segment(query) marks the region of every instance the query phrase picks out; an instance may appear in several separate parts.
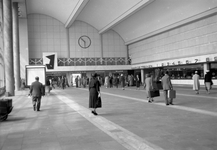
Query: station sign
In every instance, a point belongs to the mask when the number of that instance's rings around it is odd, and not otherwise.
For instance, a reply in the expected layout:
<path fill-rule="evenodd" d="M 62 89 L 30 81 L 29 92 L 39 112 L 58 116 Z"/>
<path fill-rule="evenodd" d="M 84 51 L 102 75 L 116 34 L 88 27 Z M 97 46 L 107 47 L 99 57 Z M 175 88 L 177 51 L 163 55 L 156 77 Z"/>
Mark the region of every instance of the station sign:
<path fill-rule="evenodd" d="M 132 68 L 135 69 L 151 68 L 160 67 L 173 66 L 180 65 L 195 64 L 209 62 L 217 62 L 217 54 L 210 54 L 208 55 L 198 56 L 182 58 L 169 60 L 153 62 L 140 64 L 138 65 L 132 65 Z"/>

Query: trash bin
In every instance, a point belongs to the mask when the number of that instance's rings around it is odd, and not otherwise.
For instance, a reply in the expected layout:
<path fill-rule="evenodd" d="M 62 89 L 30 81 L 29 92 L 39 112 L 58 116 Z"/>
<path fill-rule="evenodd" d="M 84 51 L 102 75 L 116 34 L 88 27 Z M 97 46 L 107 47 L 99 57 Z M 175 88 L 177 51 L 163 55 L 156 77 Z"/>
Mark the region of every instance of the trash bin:
<path fill-rule="evenodd" d="M 12 99 L 0 99 L 0 121 L 3 121 L 7 119 L 9 112 L 10 114 L 13 108 L 12 103 Z"/>

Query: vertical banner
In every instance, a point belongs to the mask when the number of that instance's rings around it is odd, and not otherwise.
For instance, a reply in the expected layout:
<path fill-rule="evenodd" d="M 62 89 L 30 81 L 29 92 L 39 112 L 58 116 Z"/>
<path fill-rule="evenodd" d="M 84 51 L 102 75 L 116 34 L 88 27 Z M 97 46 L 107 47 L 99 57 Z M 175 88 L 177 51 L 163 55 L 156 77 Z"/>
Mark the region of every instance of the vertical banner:
<path fill-rule="evenodd" d="M 56 69 L 57 65 L 57 53 L 51 52 L 46 52 L 44 53 L 43 54 L 43 65 L 47 66 L 46 67 L 46 69 L 47 71 Z"/>

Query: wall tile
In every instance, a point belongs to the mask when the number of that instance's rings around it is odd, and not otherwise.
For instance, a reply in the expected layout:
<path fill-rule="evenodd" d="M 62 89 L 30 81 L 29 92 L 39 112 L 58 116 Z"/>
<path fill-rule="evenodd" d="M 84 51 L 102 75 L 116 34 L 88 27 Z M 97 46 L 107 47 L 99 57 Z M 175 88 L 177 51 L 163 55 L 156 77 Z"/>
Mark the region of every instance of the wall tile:
<path fill-rule="evenodd" d="M 181 57 L 185 57 L 187 55 L 198 55 L 199 52 L 203 54 L 205 49 L 209 54 L 217 50 L 215 49 L 217 46 L 216 44 L 213 44 L 217 42 L 217 25 L 216 27 L 215 23 L 217 20 L 217 16 L 211 16 L 213 17 L 202 19 L 200 20 L 180 27 L 167 32 L 161 34 L 130 45 L 129 46 L 129 53 L 132 59 L 132 62 L 136 62 L 140 63 L 148 61 L 155 61 L 159 59 L 172 59 L 177 57 L 177 56 Z M 143 56 L 143 61 L 138 61 L 141 56 Z M 160 54 L 161 52 L 161 55 L 157 55 Z M 137 53 L 139 54 L 134 54 Z"/>

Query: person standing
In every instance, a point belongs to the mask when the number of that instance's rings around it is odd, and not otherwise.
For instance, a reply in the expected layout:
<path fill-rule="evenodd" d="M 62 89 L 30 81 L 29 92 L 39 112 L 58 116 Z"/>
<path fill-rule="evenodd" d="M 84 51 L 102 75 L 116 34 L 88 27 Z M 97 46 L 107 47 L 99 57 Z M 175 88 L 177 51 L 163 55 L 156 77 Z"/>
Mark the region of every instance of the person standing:
<path fill-rule="evenodd" d="M 78 75 L 75 79 L 76 87 L 77 89 L 78 87 L 78 77 L 79 77 Z"/>
<path fill-rule="evenodd" d="M 105 81 L 105 87 L 108 88 L 109 86 L 109 78 L 106 74 Z"/>
<path fill-rule="evenodd" d="M 138 74 L 137 73 L 135 80 L 136 84 L 136 87 L 139 91 L 140 85 L 140 79 Z"/>
<path fill-rule="evenodd" d="M 50 95 L 50 91 L 51 89 L 50 84 L 50 80 L 47 78 L 46 80 L 45 87 L 47 95 Z"/>
<path fill-rule="evenodd" d="M 114 87 L 113 86 L 113 76 L 111 74 L 109 80 L 110 88 Z"/>
<path fill-rule="evenodd" d="M 207 72 L 205 75 L 204 81 L 205 87 L 207 91 L 208 95 L 210 93 L 211 87 L 213 83 L 212 80 L 212 75 L 210 71 L 208 69 Z"/>
<path fill-rule="evenodd" d="M 40 111 L 41 101 L 41 96 L 44 96 L 45 93 L 44 88 L 42 84 L 42 83 L 39 82 L 39 77 L 35 77 L 35 79 L 36 81 L 31 84 L 30 89 L 29 95 L 33 96 L 32 97 L 33 110 L 35 111 L 37 111 L 35 110 Z"/>
<path fill-rule="evenodd" d="M 80 89 L 81 85 L 81 78 L 82 77 L 78 76 L 78 86 Z"/>
<path fill-rule="evenodd" d="M 50 81 L 51 85 L 52 88 L 55 89 L 54 83 L 54 79 L 53 77 Z"/>
<path fill-rule="evenodd" d="M 171 79 L 170 79 L 168 71 L 166 71 L 164 76 L 163 76 L 161 80 L 163 88 L 164 95 L 165 97 L 165 101 L 166 105 L 173 105 L 173 99 L 172 98 L 168 98 L 168 91 L 173 89 L 172 82 L 171 84 Z"/>
<path fill-rule="evenodd" d="M 124 78 L 123 74 L 121 74 L 120 79 L 120 84 L 122 88 L 122 90 L 125 90 L 125 76 Z"/>
<path fill-rule="evenodd" d="M 199 94 L 200 87 L 199 76 L 197 71 L 195 71 L 195 73 L 192 78 L 193 80 L 193 90 L 195 90 L 196 94 Z"/>
<path fill-rule="evenodd" d="M 70 87 L 68 81 L 67 77 L 63 77 L 65 78 L 65 88 L 66 86 Z"/>
<path fill-rule="evenodd" d="M 87 83 L 86 76 L 83 76 L 82 79 L 82 84 L 83 88 L 86 88 Z"/>
<path fill-rule="evenodd" d="M 146 90 L 147 95 L 148 99 L 149 104 L 150 103 L 154 101 L 152 97 L 151 98 L 151 94 L 150 91 L 154 89 L 153 86 L 153 81 L 150 74 L 146 74 L 146 77 L 144 87 Z"/>
<path fill-rule="evenodd" d="M 62 83 L 62 89 L 66 88 L 65 87 L 65 83 L 66 83 L 64 76 L 62 76 L 62 80 L 61 85 Z"/>
<path fill-rule="evenodd" d="M 115 76 L 114 75 L 113 82 L 114 87 L 118 88 L 118 78 L 119 77 Z"/>
<path fill-rule="evenodd" d="M 97 74 L 95 73 L 96 74 L 92 74 L 92 77 L 89 84 L 89 108 L 93 108 L 92 112 L 94 115 L 98 115 L 96 111 L 96 109 L 100 106 L 97 106 L 98 97 L 100 97 L 100 84 L 97 78 Z"/>

